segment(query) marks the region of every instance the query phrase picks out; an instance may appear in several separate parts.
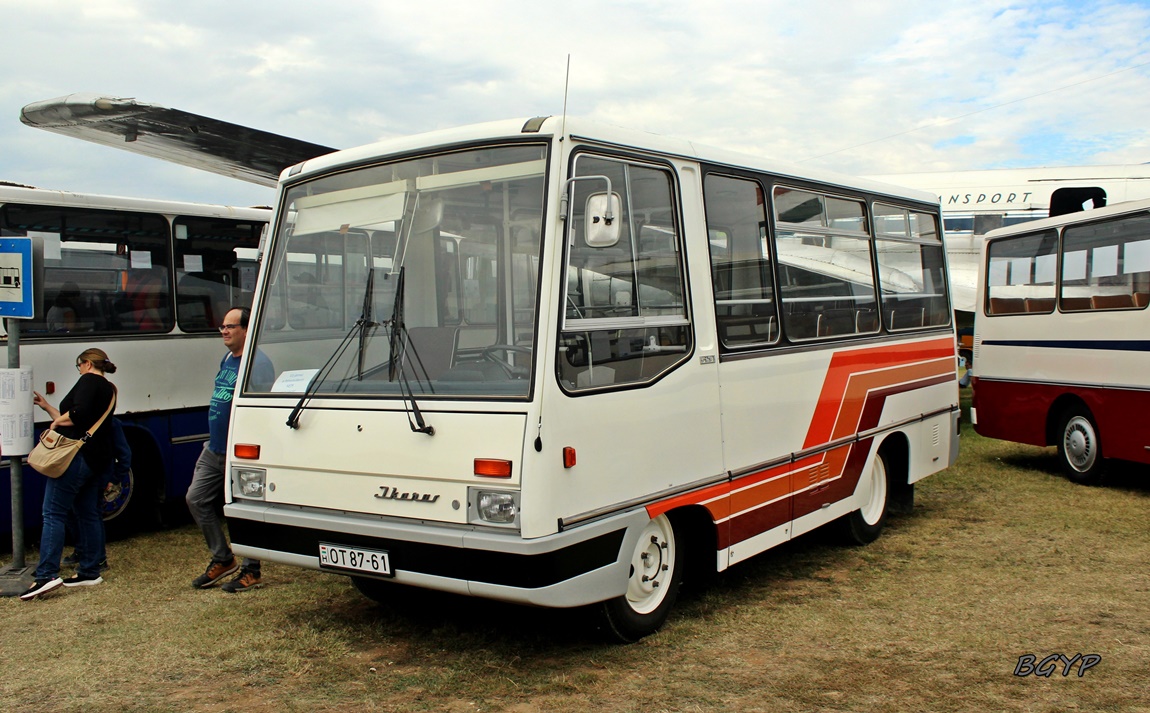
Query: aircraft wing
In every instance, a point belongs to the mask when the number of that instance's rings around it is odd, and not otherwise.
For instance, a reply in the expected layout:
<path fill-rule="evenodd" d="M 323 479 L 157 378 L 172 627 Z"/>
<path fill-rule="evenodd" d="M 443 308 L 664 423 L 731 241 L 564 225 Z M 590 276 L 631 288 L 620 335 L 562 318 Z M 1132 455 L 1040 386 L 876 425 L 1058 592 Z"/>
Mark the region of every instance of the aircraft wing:
<path fill-rule="evenodd" d="M 30 126 L 270 187 L 274 187 L 282 170 L 305 160 L 336 151 L 332 148 L 153 104 L 142 103 L 130 98 L 119 98 L 82 93 L 28 104 L 21 110 L 21 121 Z"/>

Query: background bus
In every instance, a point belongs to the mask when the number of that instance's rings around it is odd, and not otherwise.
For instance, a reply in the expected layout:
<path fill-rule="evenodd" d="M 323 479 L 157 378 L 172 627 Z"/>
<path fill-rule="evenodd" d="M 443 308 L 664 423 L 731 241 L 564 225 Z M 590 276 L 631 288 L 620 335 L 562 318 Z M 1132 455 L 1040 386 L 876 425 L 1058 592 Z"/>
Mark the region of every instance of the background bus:
<path fill-rule="evenodd" d="M 969 368 L 973 363 L 973 324 L 983 239 L 989 231 L 1045 218 L 1099 208 L 1120 202 L 1150 198 L 1150 164 L 1128 164 L 930 172 L 874 176 L 878 179 L 927 191 L 938 196 L 942 211 L 953 304 L 959 329 L 960 353 Z"/>
<path fill-rule="evenodd" d="M 44 246 L 43 302 L 33 320 L 21 320 L 21 364 L 33 367 L 35 388 L 56 405 L 76 380 L 74 358 L 87 347 L 102 347 L 119 369 L 112 379 L 120 389 L 117 410 L 133 452 L 132 478 L 106 494 L 105 513 L 110 530 L 122 532 L 158 523 L 165 505 L 180 508 L 201 443 L 207 439 L 206 409 L 215 372 L 224 352 L 217 329 L 229 305 L 250 304 L 255 286 L 259 243 L 271 210 L 88 195 L 0 184 L 0 236 L 39 236 Z M 24 511 L 27 526 L 39 528 L 43 478 L 25 466 Z M 7 459 L 0 477 L 0 501 L 9 502 L 10 482 Z M 0 515 L 0 528 L 10 530 L 11 510 L 5 506 Z M 46 415 L 37 408 L 38 430 L 47 426 Z"/>
<path fill-rule="evenodd" d="M 1041 446 L 1057 445 L 1064 473 L 1078 483 L 1098 483 L 1103 473 L 1103 457 L 1150 463 L 1150 422 L 1140 416 L 1150 408 L 1150 363 L 1147 359 L 1147 305 L 1150 301 L 1150 201 L 1142 200 L 996 230 L 987 234 L 976 317 L 972 417 L 976 430 L 982 435 Z"/>
<path fill-rule="evenodd" d="M 623 640 L 643 636 L 663 623 L 683 577 L 721 570 L 816 527 L 837 521 L 856 543 L 877 537 L 891 503 L 910 504 L 914 482 L 953 463 L 957 453 L 956 356 L 938 207 L 929 195 L 859 179 L 811 172 L 675 140 L 568 119 L 537 117 L 405 138 L 316 158 L 293 168 L 281 189 L 277 226 L 263 264 L 246 356 L 261 350 L 276 366 L 274 383 L 253 382 L 245 362 L 234 403 L 229 452 L 229 528 L 237 554 L 349 575 L 366 596 L 386 600 L 401 583 L 548 607 L 599 604 L 609 630 Z"/>

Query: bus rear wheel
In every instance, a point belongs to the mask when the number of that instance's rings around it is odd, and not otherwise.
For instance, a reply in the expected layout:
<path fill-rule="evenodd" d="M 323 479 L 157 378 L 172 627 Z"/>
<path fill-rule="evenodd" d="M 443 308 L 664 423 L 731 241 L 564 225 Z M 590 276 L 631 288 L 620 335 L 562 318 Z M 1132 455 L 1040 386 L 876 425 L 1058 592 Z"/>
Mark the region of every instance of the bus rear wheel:
<path fill-rule="evenodd" d="M 843 530 L 848 542 L 855 544 L 864 545 L 874 541 L 881 534 L 888 512 L 890 488 L 888 467 L 884 455 L 881 451 L 876 454 L 870 471 L 864 475 L 863 490 L 865 500 L 860 508 L 849 514 L 843 519 Z"/>
<path fill-rule="evenodd" d="M 642 532 L 632 553 L 626 593 L 602 604 L 602 614 L 608 633 L 621 642 L 632 643 L 656 631 L 663 625 L 677 597 L 683 576 L 682 558 L 675 528 L 670 519 L 664 514 L 650 520 Z"/>
<path fill-rule="evenodd" d="M 161 461 L 145 443 L 130 437 L 129 442 L 132 452 L 132 465 L 125 476 L 110 483 L 101 496 L 100 503 L 106 532 L 109 539 L 122 539 L 142 531 L 158 529 L 162 523 L 160 490 L 163 478 Z"/>
<path fill-rule="evenodd" d="M 1073 406 L 1065 411 L 1060 421 L 1058 448 L 1061 467 L 1070 481 L 1085 485 L 1098 485 L 1101 481 L 1103 467 L 1102 448 L 1096 425 L 1087 409 L 1082 406 Z"/>

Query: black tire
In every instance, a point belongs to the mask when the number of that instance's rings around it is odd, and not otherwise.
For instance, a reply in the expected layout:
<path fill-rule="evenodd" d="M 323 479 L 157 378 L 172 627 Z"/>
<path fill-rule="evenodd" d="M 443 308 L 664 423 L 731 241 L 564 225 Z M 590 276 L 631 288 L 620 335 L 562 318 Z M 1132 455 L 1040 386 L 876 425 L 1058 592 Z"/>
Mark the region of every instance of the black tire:
<path fill-rule="evenodd" d="M 1061 468 L 1070 481 L 1083 485 L 1097 485 L 1101 482 L 1103 473 L 1103 448 L 1096 424 L 1089 410 L 1081 405 L 1075 405 L 1065 410 L 1059 420 L 1058 437 L 1058 451 Z"/>
<path fill-rule="evenodd" d="M 682 583 L 684 554 L 677 538 L 678 534 L 667 515 L 660 515 L 650 521 L 641 534 L 633 552 L 626 594 L 601 603 L 601 614 L 606 633 L 613 639 L 623 643 L 632 643 L 657 631 L 665 622 L 676 600 Z"/>
<path fill-rule="evenodd" d="M 375 603 L 408 616 L 417 616 L 429 611 L 434 612 L 452 611 L 452 607 L 443 603 L 459 595 L 398 583 L 393 580 L 368 577 L 350 576 L 353 586 L 365 597 Z"/>
<path fill-rule="evenodd" d="M 106 533 L 109 539 L 122 539 L 138 532 L 156 530 L 161 524 L 160 482 L 154 478 L 162 477 L 160 459 L 151 456 L 148 448 L 130 439 L 130 446 L 133 452 L 131 468 L 127 477 L 113 484 L 111 493 L 106 492 L 101 501 Z"/>
<path fill-rule="evenodd" d="M 379 604 L 390 604 L 395 602 L 395 595 L 402 586 L 372 578 L 352 576 L 350 578 L 354 587 L 365 597 Z"/>
<path fill-rule="evenodd" d="M 842 521 L 843 534 L 848 543 L 859 545 L 869 544 L 879 537 L 884 527 L 890 504 L 890 474 L 886 458 L 880 450 L 875 456 L 871 470 L 864 476 L 869 480 L 865 485 L 869 497 L 862 507 L 845 516 Z"/>

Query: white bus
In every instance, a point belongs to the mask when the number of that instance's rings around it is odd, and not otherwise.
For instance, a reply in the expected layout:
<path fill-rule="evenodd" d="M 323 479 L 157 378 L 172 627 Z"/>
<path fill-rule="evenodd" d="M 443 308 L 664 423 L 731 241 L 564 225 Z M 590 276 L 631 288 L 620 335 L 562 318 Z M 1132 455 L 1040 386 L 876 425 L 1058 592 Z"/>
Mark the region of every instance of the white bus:
<path fill-rule="evenodd" d="M 630 641 L 660 627 L 689 568 L 721 570 L 816 527 L 837 521 L 860 544 L 880 534 L 890 504 L 910 505 L 915 482 L 954 463 L 957 453 L 958 398 L 955 343 L 937 204 L 931 196 L 879 183 L 807 171 L 679 141 L 572 120 L 538 119 L 500 122 L 390 141 L 309 160 L 285 172 L 256 297 L 248 356 L 260 349 L 276 367 L 274 383 L 255 383 L 243 364 L 230 433 L 228 521 L 234 549 L 241 555 L 347 575 L 366 596 L 383 601 L 404 584 L 554 608 L 600 604 L 609 632 Z"/>
<path fill-rule="evenodd" d="M 1146 340 L 1150 286 L 1150 200 L 1141 200 L 992 231 L 986 238 L 975 324 L 972 420 L 981 435 L 1040 446 L 1057 445 L 1063 470 L 1072 481 L 1097 484 L 1103 475 L 1103 457 L 1150 464 L 1150 423 L 1142 416 L 1150 406 L 1150 341 Z"/>
<path fill-rule="evenodd" d="M 952 291 L 952 301 L 956 310 L 972 313 L 975 308 L 977 280 L 983 236 L 989 231 L 1035 220 L 1103 207 L 1120 202 L 1150 198 L 1150 164 L 1129 164 L 931 172 L 875 176 L 879 180 L 931 192 L 937 196 L 941 204 Z"/>
<path fill-rule="evenodd" d="M 111 529 L 125 532 L 157 522 L 166 503 L 181 508 L 194 463 L 207 436 L 206 412 L 215 372 L 225 351 L 217 329 L 229 305 L 250 305 L 257 277 L 257 254 L 262 234 L 271 216 L 269 210 L 82 194 L 0 184 L 0 237 L 39 237 L 44 251 L 43 298 L 34 319 L 20 321 L 21 364 L 33 367 L 34 388 L 56 404 L 76 381 L 75 357 L 88 346 L 104 349 L 119 368 L 114 379 L 119 389 L 117 410 L 133 453 L 132 475 L 105 494 L 104 513 Z M 25 469 L 23 513 L 28 526 L 38 527 L 44 479 Z M 0 500 L 9 501 L 10 482 L 6 460 L 0 482 Z M 10 527 L 10 509 L 3 508 L 0 526 Z M 0 330 L 0 342 L 7 343 L 7 333 Z M 47 427 L 46 417 L 36 428 Z"/>

